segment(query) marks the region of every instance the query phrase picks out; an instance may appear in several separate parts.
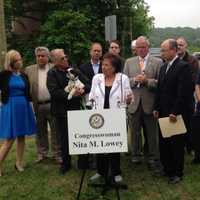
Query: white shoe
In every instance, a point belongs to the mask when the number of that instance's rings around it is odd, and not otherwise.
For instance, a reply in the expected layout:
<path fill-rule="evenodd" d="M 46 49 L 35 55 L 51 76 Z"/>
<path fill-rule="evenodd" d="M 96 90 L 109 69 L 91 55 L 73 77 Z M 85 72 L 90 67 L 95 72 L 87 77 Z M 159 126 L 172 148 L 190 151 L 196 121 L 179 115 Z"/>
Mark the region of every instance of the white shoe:
<path fill-rule="evenodd" d="M 123 179 L 121 175 L 118 175 L 114 177 L 114 181 L 117 183 L 122 182 Z"/>
<path fill-rule="evenodd" d="M 96 181 L 97 180 L 102 176 L 98 173 L 97 173 L 91 177 L 90 180 L 91 181 Z"/>

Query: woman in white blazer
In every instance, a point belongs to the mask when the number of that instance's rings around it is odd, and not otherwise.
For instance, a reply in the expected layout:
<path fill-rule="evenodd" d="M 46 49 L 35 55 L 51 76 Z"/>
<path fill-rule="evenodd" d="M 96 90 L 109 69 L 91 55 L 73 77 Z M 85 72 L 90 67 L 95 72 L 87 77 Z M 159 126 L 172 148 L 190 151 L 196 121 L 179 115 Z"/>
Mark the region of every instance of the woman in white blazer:
<path fill-rule="evenodd" d="M 89 96 L 89 100 L 93 102 L 93 109 L 108 109 L 124 107 L 124 105 L 128 104 L 132 101 L 133 97 L 128 77 L 120 72 L 121 70 L 121 61 L 120 57 L 111 53 L 107 53 L 103 56 L 102 69 L 102 74 L 98 74 L 93 77 L 91 90 Z M 89 179 L 93 182 L 97 180 L 101 177 L 107 177 L 110 168 L 111 174 L 113 181 L 118 182 L 122 181 L 121 171 L 120 166 L 120 153 L 114 153 L 110 154 L 97 154 L 97 173 Z"/>

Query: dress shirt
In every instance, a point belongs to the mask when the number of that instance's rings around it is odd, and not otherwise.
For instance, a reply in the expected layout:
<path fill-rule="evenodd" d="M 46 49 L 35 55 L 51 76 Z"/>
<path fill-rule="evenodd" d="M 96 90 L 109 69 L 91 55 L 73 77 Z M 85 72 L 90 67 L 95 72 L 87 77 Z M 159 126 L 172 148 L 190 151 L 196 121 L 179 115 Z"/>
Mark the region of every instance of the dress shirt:
<path fill-rule="evenodd" d="M 45 101 L 50 100 L 50 95 L 46 85 L 47 77 L 47 73 L 50 67 L 49 68 L 49 64 L 46 64 L 44 68 L 42 68 L 38 67 L 38 100 L 41 101 Z"/>
<path fill-rule="evenodd" d="M 170 68 L 175 60 L 179 57 L 177 55 L 169 62 L 168 63 L 166 70 L 165 74 L 166 73 L 167 73 Z"/>
<path fill-rule="evenodd" d="M 144 72 L 145 70 L 145 66 L 146 68 L 147 61 L 149 57 L 149 54 L 147 54 L 146 57 L 143 58 L 139 56 L 139 63 L 141 68 L 141 72 Z"/>
<path fill-rule="evenodd" d="M 95 75 L 98 74 L 100 65 L 100 61 L 97 62 L 99 63 L 94 64 L 96 63 L 93 63 L 92 59 L 91 62 L 93 69 Z"/>

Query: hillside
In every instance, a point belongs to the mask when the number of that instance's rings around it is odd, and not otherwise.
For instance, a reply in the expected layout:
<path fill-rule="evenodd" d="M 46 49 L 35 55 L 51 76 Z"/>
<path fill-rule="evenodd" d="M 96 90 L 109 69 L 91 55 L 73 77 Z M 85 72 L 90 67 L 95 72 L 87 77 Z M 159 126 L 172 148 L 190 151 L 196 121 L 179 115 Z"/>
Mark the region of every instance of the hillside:
<path fill-rule="evenodd" d="M 196 51 L 200 49 L 200 28 L 196 28 L 196 29 L 188 27 L 177 27 L 175 28 L 169 27 L 165 28 L 156 28 L 151 32 L 149 36 L 152 48 L 153 47 L 159 47 L 162 41 L 168 38 L 176 38 L 182 36 L 186 39 L 191 50 L 195 50 Z"/>

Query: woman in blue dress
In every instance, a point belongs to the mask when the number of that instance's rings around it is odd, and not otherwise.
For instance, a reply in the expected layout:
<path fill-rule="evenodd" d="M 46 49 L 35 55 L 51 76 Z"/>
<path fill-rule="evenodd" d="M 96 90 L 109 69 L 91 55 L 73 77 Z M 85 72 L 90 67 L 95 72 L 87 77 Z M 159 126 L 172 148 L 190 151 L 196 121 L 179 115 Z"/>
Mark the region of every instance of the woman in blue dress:
<path fill-rule="evenodd" d="M 0 176 L 2 176 L 2 165 L 14 142 L 16 139 L 16 158 L 15 169 L 20 172 L 24 171 L 23 164 L 23 156 L 25 144 L 25 135 L 30 135 L 36 133 L 36 124 L 34 115 L 30 103 L 29 86 L 29 82 L 27 76 L 21 72 L 22 64 L 22 59 L 20 53 L 15 50 L 11 50 L 6 54 L 5 61 L 5 70 L 0 72 L 0 87 L 1 95 L 0 118 L 0 139 L 4 139 L 0 149 Z"/>

